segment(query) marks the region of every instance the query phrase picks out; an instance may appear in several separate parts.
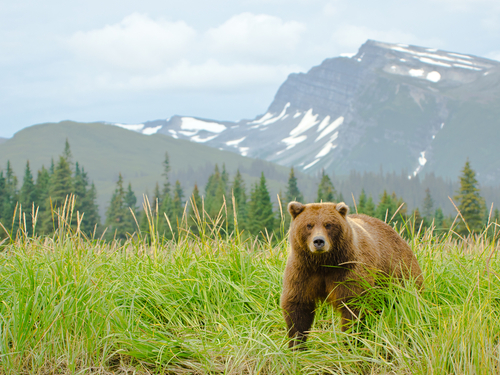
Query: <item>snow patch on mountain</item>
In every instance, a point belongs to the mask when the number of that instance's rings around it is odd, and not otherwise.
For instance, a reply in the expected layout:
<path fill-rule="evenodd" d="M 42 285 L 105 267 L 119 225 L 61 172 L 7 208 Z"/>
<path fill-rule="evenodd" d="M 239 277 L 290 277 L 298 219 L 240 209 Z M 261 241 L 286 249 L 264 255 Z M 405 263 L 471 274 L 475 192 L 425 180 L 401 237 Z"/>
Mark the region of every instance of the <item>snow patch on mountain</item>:
<path fill-rule="evenodd" d="M 219 123 L 205 121 L 190 117 L 181 117 L 182 124 L 181 125 L 181 129 L 186 130 L 203 130 L 208 131 L 214 133 L 220 133 L 227 129 L 225 126 Z M 198 142 L 200 141 L 195 141 Z"/>
<path fill-rule="evenodd" d="M 315 142 L 319 141 L 321 139 L 327 135 L 332 132 L 338 127 L 343 124 L 344 118 L 345 117 L 341 116 L 340 117 L 333 121 L 328 127 L 324 129 L 320 135 L 316 138 Z"/>
<path fill-rule="evenodd" d="M 238 146 L 238 144 L 242 142 L 246 137 L 245 135 L 244 137 L 235 140 L 229 141 L 226 142 L 226 145 L 231 146 L 236 146 L 234 147 Z"/>
<path fill-rule="evenodd" d="M 307 111 L 302 119 L 298 125 L 289 133 L 291 136 L 295 136 L 303 133 L 311 128 L 319 122 L 319 121 L 316 120 L 318 116 L 317 114 L 315 115 L 312 114 L 313 109 L 312 108 Z"/>
<path fill-rule="evenodd" d="M 428 80 L 435 83 L 439 81 L 441 79 L 441 75 L 440 73 L 436 71 L 431 71 L 433 72 L 428 73 L 426 77 L 427 79 Z"/>
<path fill-rule="evenodd" d="M 113 125 L 129 130 L 137 132 L 142 132 L 140 131 L 144 128 L 144 124 L 126 124 L 114 123 L 111 125 Z"/>
<path fill-rule="evenodd" d="M 160 126 L 152 127 L 148 127 L 144 129 L 143 128 L 142 134 L 149 135 L 156 134 L 162 127 L 162 125 L 158 125 Z"/>

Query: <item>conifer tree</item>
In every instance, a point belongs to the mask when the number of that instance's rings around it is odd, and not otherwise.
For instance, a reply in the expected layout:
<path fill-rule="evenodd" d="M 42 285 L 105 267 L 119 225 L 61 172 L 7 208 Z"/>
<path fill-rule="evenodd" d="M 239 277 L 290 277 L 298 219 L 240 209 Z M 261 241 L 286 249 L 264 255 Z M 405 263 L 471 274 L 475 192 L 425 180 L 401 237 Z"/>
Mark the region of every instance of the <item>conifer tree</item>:
<path fill-rule="evenodd" d="M 5 178 L 3 172 L 4 171 L 0 171 L 0 222 L 2 222 L 7 229 L 7 225 L 8 221 L 9 220 L 4 217 L 5 206 L 9 203 L 7 199 L 6 198 L 6 189 Z M 7 234 L 5 232 L 4 234 L 2 229 L 0 232 L 0 238 L 5 238 L 3 237 Z"/>
<path fill-rule="evenodd" d="M 184 194 L 179 180 L 175 182 L 174 194 L 172 201 L 172 217 L 170 218 L 172 227 L 174 233 L 178 233 L 178 229 L 180 224 L 181 224 L 182 218 L 184 211 L 184 207 L 183 202 Z"/>
<path fill-rule="evenodd" d="M 303 196 L 300 191 L 297 184 L 297 179 L 295 176 L 294 172 L 294 168 L 292 167 L 290 171 L 290 172 L 286 193 L 286 199 L 287 203 L 294 201 L 304 202 L 304 200 Z"/>
<path fill-rule="evenodd" d="M 207 184 L 205 188 L 205 209 L 208 215 L 211 219 L 215 220 L 219 213 L 223 205 L 225 197 L 226 187 L 223 180 L 217 164 L 215 166 L 214 172 L 209 178 Z"/>
<path fill-rule="evenodd" d="M 163 191 L 162 192 L 164 197 L 168 195 L 169 197 L 170 195 L 171 186 L 169 178 L 169 174 L 171 170 L 168 152 L 165 152 L 165 158 L 163 162 L 163 172 L 162 174 L 164 177 Z"/>
<path fill-rule="evenodd" d="M 357 212 L 360 214 L 366 214 L 367 206 L 367 199 L 366 194 L 364 188 L 362 188 L 357 204 Z"/>
<path fill-rule="evenodd" d="M 203 220 L 202 204 L 202 199 L 199 193 L 198 185 L 195 183 L 191 197 L 187 203 L 188 205 L 188 225 L 191 232 L 196 235 L 199 235 L 199 230 L 198 215 L 201 220 Z"/>
<path fill-rule="evenodd" d="M 162 194 L 161 194 L 158 182 L 156 182 L 155 188 L 153 194 L 153 198 L 151 202 L 150 202 L 153 210 L 159 209 L 162 205 L 163 201 L 162 200 Z"/>
<path fill-rule="evenodd" d="M 320 182 L 318 186 L 318 190 L 316 202 L 333 202 L 335 199 L 336 192 L 332 182 L 328 175 L 322 170 L 322 176 Z"/>
<path fill-rule="evenodd" d="M 460 234 L 465 235 L 471 232 L 479 232 L 483 225 L 482 214 L 484 210 L 484 200 L 480 195 L 480 190 L 475 175 L 475 171 L 471 168 L 468 160 L 467 160 L 460 176 L 460 187 L 455 198 L 458 203 L 458 208 L 465 222 L 460 221 L 457 227 L 457 232 Z"/>
<path fill-rule="evenodd" d="M 375 217 L 376 213 L 376 207 L 373 201 L 373 199 L 371 195 L 370 195 L 366 203 L 366 207 L 364 210 L 365 212 L 363 213 L 369 216 Z"/>
<path fill-rule="evenodd" d="M 32 234 L 32 221 L 33 207 L 37 199 L 36 196 L 36 190 L 35 185 L 31 171 L 29 161 L 27 161 L 25 172 L 23 180 L 23 184 L 20 191 L 19 198 L 22 207 L 24 218 L 26 225 L 25 229 L 28 233 Z M 35 209 L 36 212 L 36 206 Z"/>
<path fill-rule="evenodd" d="M 73 185 L 72 174 L 67 159 L 60 155 L 57 165 L 55 166 L 54 173 L 50 178 L 49 193 L 49 198 L 45 203 L 45 211 L 47 212 L 42 223 L 42 231 L 47 234 L 52 232 L 57 221 L 56 216 L 52 217 L 52 212 L 62 214 L 61 210 L 66 202 L 66 198 L 70 196 L 73 192 Z M 72 223 L 75 223 L 76 217 L 72 219 Z M 70 211 L 71 207 L 68 206 L 65 208 Z M 76 216 L 76 211 L 74 213 Z"/>
<path fill-rule="evenodd" d="M 8 227 L 10 227 L 13 219 L 15 211 L 16 213 L 16 220 L 14 220 L 14 231 L 17 227 L 18 223 L 18 216 L 19 212 L 15 210 L 18 200 L 18 196 L 17 185 L 18 181 L 11 166 L 9 159 L 7 163 L 5 178 L 5 183 L 2 196 L 0 198 L 3 202 L 2 201 L 2 206 L 3 212 L 0 214 L 5 223 L 8 223 Z"/>
<path fill-rule="evenodd" d="M 422 214 L 426 222 L 430 223 L 432 220 L 433 209 L 434 203 L 432 197 L 430 193 L 430 189 L 426 187 L 425 193 L 425 197 L 423 203 L 422 210 Z"/>
<path fill-rule="evenodd" d="M 161 234 L 167 232 L 168 226 L 165 217 L 165 213 L 171 220 L 173 206 L 172 208 L 171 184 L 170 183 L 169 174 L 171 169 L 170 164 L 168 152 L 165 152 L 165 158 L 163 164 L 164 169 L 162 174 L 164 177 L 164 181 L 163 185 L 162 196 L 159 202 L 160 212 L 160 226 L 159 230 Z"/>
<path fill-rule="evenodd" d="M 106 226 L 108 227 L 108 231 L 107 235 L 109 239 L 127 239 L 127 233 L 130 234 L 134 232 L 134 227 L 132 223 L 133 220 L 125 200 L 126 194 L 123 185 L 123 179 L 120 172 L 116 187 L 115 192 L 113 193 L 110 204 L 107 210 Z"/>
<path fill-rule="evenodd" d="M 68 138 L 66 138 L 65 143 L 65 148 L 62 155 L 63 157 L 71 167 L 72 164 L 72 154 L 71 152 L 69 143 Z"/>
<path fill-rule="evenodd" d="M 444 220 L 445 218 L 442 210 L 439 206 L 435 211 L 434 216 L 434 225 L 437 231 L 440 232 L 444 230 Z"/>
<path fill-rule="evenodd" d="M 134 192 L 133 192 L 131 183 L 129 182 L 127 190 L 125 194 L 124 200 L 125 204 L 134 214 L 135 216 L 137 213 L 137 198 Z"/>
<path fill-rule="evenodd" d="M 66 197 L 73 193 L 73 186 L 72 175 L 69 164 L 66 158 L 61 155 L 55 168 L 53 177 L 51 178 L 51 182 L 49 190 L 49 194 L 52 201 L 53 207 L 59 207 L 63 205 L 65 201 Z"/>
<path fill-rule="evenodd" d="M 100 234 L 101 230 L 100 228 L 101 224 L 98 206 L 96 200 L 97 202 L 97 193 L 94 182 L 92 182 L 91 186 L 86 192 L 83 202 L 82 207 L 84 214 L 81 229 L 83 232 L 89 235 L 96 234 Z"/>
<path fill-rule="evenodd" d="M 51 178 L 48 170 L 43 166 L 40 170 L 38 170 L 36 183 L 35 186 L 36 205 L 38 206 L 37 227 L 37 232 L 44 233 L 49 233 L 44 231 L 44 223 L 51 222 L 50 215 L 51 215 L 50 210 L 46 210 L 49 206 L 49 194 L 50 182 Z"/>
<path fill-rule="evenodd" d="M 85 173 L 81 170 L 78 162 L 76 162 L 74 175 L 73 182 L 73 193 L 75 196 L 75 206 L 74 210 L 82 215 L 85 211 L 83 206 L 87 190 L 88 181 Z"/>
<path fill-rule="evenodd" d="M 247 208 L 247 199 L 243 177 L 238 169 L 234 178 L 232 186 L 232 195 L 234 198 L 235 208 L 232 207 L 232 197 L 231 200 L 231 215 L 234 215 L 234 212 L 236 212 L 238 227 L 239 231 L 242 231 L 246 229 L 248 215 Z"/>
<path fill-rule="evenodd" d="M 399 207 L 401 203 L 397 198 L 395 194 L 389 195 L 385 189 L 384 192 L 377 207 L 376 212 L 376 217 L 383 221 L 389 221 L 393 216 L 396 211 Z M 398 212 L 403 213 L 401 210 Z"/>
<path fill-rule="evenodd" d="M 251 234 L 256 235 L 266 230 L 270 235 L 274 226 L 274 218 L 273 209 L 269 193 L 267 189 L 264 173 L 262 171 L 260 182 L 255 184 L 252 190 L 249 205 L 248 228 Z"/>

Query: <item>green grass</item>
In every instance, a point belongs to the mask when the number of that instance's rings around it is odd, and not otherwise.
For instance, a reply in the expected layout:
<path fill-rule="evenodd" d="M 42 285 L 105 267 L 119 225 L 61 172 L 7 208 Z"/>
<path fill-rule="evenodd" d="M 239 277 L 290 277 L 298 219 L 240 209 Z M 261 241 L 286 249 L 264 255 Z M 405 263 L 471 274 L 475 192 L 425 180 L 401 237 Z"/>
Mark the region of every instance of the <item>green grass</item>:
<path fill-rule="evenodd" d="M 340 332 L 337 314 L 325 305 L 319 305 L 315 323 L 309 337 L 307 351 L 291 352 L 287 347 L 286 330 L 279 306 L 283 272 L 287 255 L 287 241 L 276 243 L 251 239 L 243 241 L 238 234 L 222 239 L 207 228 L 201 238 L 185 232 L 175 241 L 162 243 L 155 238 L 135 237 L 125 243 L 103 243 L 68 231 L 61 219 L 61 229 L 51 238 L 32 238 L 20 236 L 5 246 L 0 256 L 0 373 L 16 374 L 335 374 L 492 374 L 500 372 L 500 260 L 497 243 L 491 243 L 482 235 L 461 240 L 448 236 L 438 239 L 431 232 L 412 234 L 409 242 L 416 253 L 425 276 L 425 288 L 420 294 L 412 283 L 377 291 L 372 302 L 364 305 L 366 318 L 347 333 Z"/>

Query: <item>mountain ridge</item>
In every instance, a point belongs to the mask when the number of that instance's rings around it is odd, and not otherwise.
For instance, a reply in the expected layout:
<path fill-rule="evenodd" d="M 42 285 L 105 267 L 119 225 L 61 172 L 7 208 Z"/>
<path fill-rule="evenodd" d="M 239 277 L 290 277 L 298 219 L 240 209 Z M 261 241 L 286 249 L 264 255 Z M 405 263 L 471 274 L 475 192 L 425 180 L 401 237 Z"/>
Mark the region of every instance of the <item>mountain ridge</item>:
<path fill-rule="evenodd" d="M 353 57 L 330 57 L 305 73 L 292 73 L 280 87 L 266 113 L 251 120 L 221 121 L 185 116 L 173 116 L 169 119 L 144 122 L 140 131 L 150 134 L 163 134 L 180 139 L 184 139 L 255 158 L 259 158 L 297 169 L 307 173 L 317 174 L 322 170 L 339 175 L 352 171 L 377 171 L 382 165 L 386 171 L 408 170 L 409 179 L 420 173 L 436 173 L 444 177 L 455 178 L 468 157 L 476 168 L 480 181 L 486 183 L 500 183 L 500 155 L 496 145 L 498 137 L 493 135 L 500 126 L 500 112 L 497 104 L 500 99 L 500 62 L 480 57 L 423 47 L 400 44 L 392 44 L 368 40 Z M 476 142 L 474 147 L 463 138 L 456 138 L 457 133 L 463 137 L 467 129 L 473 131 Z M 477 117 L 473 119 L 462 111 L 465 105 Z M 478 148 L 488 150 L 479 152 Z"/>

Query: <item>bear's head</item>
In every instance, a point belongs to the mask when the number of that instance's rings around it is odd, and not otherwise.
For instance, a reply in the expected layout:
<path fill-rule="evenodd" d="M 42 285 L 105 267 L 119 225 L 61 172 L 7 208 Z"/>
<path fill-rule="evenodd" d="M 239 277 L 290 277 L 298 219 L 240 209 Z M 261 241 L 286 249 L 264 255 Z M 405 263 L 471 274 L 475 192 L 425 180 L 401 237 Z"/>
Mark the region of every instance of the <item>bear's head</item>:
<path fill-rule="evenodd" d="M 349 226 L 346 221 L 346 216 L 350 208 L 344 202 L 336 203 L 314 203 L 305 205 L 295 201 L 289 203 L 288 210 L 292 218 L 290 230 L 290 239 L 296 249 L 307 249 L 314 254 L 321 254 L 329 252 L 344 242 L 349 230 Z"/>

